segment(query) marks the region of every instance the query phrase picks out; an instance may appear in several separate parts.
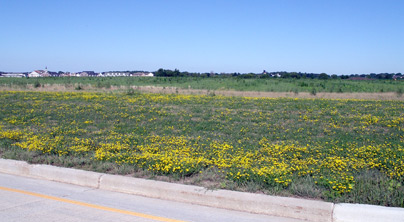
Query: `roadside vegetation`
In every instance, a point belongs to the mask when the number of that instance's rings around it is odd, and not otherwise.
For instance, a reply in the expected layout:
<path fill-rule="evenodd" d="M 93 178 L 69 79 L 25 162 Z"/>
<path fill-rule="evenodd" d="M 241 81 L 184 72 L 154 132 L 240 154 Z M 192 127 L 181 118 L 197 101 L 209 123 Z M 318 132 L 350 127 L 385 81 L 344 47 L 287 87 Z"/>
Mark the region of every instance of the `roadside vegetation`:
<path fill-rule="evenodd" d="M 35 163 L 43 163 L 90 170 L 201 185 L 213 189 L 220 188 L 319 199 L 336 202 L 362 203 L 389 206 L 404 207 L 404 103 L 400 101 L 359 100 L 225 97 L 212 94 L 206 95 L 156 94 L 145 93 L 129 90 L 125 93 L 110 92 L 106 93 L 84 92 L 78 90 L 74 92 L 0 91 L 0 157 L 5 158 L 20 159 Z M 245 80 L 199 79 L 206 87 L 217 84 L 226 87 L 231 84 L 257 84 L 254 89 L 270 85 L 293 89 L 298 85 L 306 82 L 309 87 L 301 86 L 299 90 L 316 88 L 316 92 L 345 84 L 343 90 L 354 89 L 368 90 L 379 87 L 392 90 L 399 89 L 401 82 L 361 82 L 337 80 L 266 80 Z M 119 81 L 115 84 L 144 84 L 149 86 L 152 82 L 169 86 L 199 86 L 190 78 L 129 78 L 107 79 L 103 81 Z M 81 86 L 103 79 L 79 78 L 0 80 L 5 85 L 9 81 L 19 81 L 30 84 L 60 84 L 64 81 Z M 326 84 L 324 88 L 315 84 Z M 250 89 L 244 85 L 243 90 Z"/>
<path fill-rule="evenodd" d="M 37 88 L 43 87 L 46 85 L 62 85 L 68 87 L 84 88 L 88 86 L 101 89 L 108 89 L 115 86 L 132 86 L 130 87 L 143 86 L 174 87 L 181 89 L 225 90 L 246 91 L 271 92 L 292 92 L 297 94 L 301 92 L 307 92 L 313 94 L 324 92 L 339 93 L 374 93 L 393 92 L 402 95 L 404 88 L 404 80 L 360 80 L 338 79 L 282 78 L 254 78 L 250 79 L 234 77 L 224 77 L 216 76 L 214 77 L 140 77 L 57 77 L 35 78 L 0 78 L 0 86 L 19 88 L 23 89 L 30 86 Z"/>

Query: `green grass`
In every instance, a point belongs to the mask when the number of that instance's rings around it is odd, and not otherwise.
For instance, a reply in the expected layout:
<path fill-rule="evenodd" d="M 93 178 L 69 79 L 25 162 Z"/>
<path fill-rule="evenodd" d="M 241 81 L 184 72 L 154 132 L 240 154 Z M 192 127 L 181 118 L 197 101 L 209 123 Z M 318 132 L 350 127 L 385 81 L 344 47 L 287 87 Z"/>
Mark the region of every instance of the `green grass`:
<path fill-rule="evenodd" d="M 335 79 L 324 80 L 312 79 L 283 79 L 279 78 L 263 79 L 248 79 L 215 77 L 211 78 L 191 77 L 175 77 L 173 78 L 165 77 L 76 77 L 56 77 L 52 78 L 0 78 L 0 85 L 25 87 L 29 84 L 38 87 L 45 84 L 59 84 L 68 86 L 75 85 L 89 85 L 99 88 L 109 88 L 112 86 L 145 86 L 176 87 L 186 89 L 225 90 L 248 91 L 279 92 L 308 92 L 312 93 L 323 92 L 335 92 L 339 93 L 348 92 L 396 92 L 401 95 L 404 88 L 404 81 L 381 80 L 358 81 Z"/>
<path fill-rule="evenodd" d="M 150 94 L 134 92 L 122 93 L 58 92 L 0 92 L 0 155 L 4 158 L 22 159 L 30 162 L 50 164 L 104 172 L 150 177 L 201 185 L 211 188 L 221 188 L 288 196 L 298 196 L 338 202 L 349 202 L 404 207 L 404 102 L 398 101 L 345 100 L 272 98 L 252 98 L 166 94 Z"/>

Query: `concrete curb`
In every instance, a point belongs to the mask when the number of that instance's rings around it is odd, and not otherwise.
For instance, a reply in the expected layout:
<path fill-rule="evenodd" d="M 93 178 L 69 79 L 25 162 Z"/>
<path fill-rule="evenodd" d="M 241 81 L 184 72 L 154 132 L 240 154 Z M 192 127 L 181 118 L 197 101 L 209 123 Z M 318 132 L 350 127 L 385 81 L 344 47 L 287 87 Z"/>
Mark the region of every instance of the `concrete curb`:
<path fill-rule="evenodd" d="M 81 170 L 65 168 L 58 167 L 47 165 L 33 165 L 30 172 L 30 176 L 41 179 L 51 180 L 59 182 L 68 183 L 83 186 L 94 188 L 99 188 L 99 180 L 103 174 Z"/>
<path fill-rule="evenodd" d="M 23 161 L 10 160 L 4 159 L 0 159 L 0 172 L 11 174 L 24 176 L 54 181 L 72 184 L 94 188 L 98 188 L 100 179 L 103 174 L 81 170 L 65 168 L 58 167 L 49 165 L 29 164 Z"/>
<path fill-rule="evenodd" d="M 183 202 L 219 208 L 291 218 L 316 222 L 327 222 L 380 221 L 397 221 L 404 222 L 404 209 L 400 208 L 392 208 L 377 206 L 354 204 L 336 204 L 320 201 L 284 197 L 280 197 L 223 190 L 208 190 L 202 187 L 149 180 L 122 176 L 104 174 L 74 169 L 64 168 L 54 166 L 33 164 L 33 166 L 23 161 L 0 159 L 0 172 L 4 173 L 43 179 L 100 189 L 174 201 Z"/>
<path fill-rule="evenodd" d="M 360 204 L 335 204 L 333 215 L 333 221 L 336 222 L 378 222 L 383 221 L 400 222 L 404 222 L 404 208 L 386 207 L 370 205 Z"/>
<path fill-rule="evenodd" d="M 298 199 L 296 198 L 278 197 L 224 190 L 208 190 L 202 187 L 178 184 L 156 181 L 112 175 L 103 175 L 100 182 L 100 189 L 127 193 L 156 198 L 170 200 L 226 209 L 284 217 L 300 219 L 312 221 L 331 221 L 332 217 L 333 204 L 320 201 Z"/>

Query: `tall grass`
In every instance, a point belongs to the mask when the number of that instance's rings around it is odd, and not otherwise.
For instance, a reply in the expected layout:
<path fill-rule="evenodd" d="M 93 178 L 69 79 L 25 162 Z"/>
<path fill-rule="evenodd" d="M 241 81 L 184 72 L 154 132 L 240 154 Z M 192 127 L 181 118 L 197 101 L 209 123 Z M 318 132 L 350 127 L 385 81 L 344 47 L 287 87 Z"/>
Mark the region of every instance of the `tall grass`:
<path fill-rule="evenodd" d="M 226 90 L 247 91 L 280 92 L 313 92 L 336 92 L 340 93 L 349 92 L 399 92 L 404 90 L 404 81 L 384 80 L 368 80 L 370 81 L 331 79 L 327 80 L 311 79 L 283 79 L 279 78 L 265 79 L 251 79 L 229 78 L 214 77 L 210 78 L 192 77 L 66 77 L 60 78 L 55 77 L 51 78 L 0 78 L 0 85 L 17 86 L 53 84 L 70 85 L 89 85 L 99 88 L 109 88 L 112 86 L 147 86 L 176 87 L 184 89 Z"/>

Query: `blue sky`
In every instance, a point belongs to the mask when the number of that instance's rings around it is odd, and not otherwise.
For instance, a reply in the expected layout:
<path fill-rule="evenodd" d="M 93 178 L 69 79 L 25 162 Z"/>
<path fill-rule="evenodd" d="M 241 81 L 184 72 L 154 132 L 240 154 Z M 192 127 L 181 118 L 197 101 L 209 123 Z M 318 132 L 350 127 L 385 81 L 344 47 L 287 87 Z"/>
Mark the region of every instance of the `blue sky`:
<path fill-rule="evenodd" d="M 333 74 L 376 73 L 386 72 L 391 73 L 404 72 L 404 0 L 398 0 L 226 0 L 80 0 L 0 0 L 1 17 L 0 22 L 0 71 L 30 71 L 47 67 L 52 71 L 67 71 L 74 72 L 86 70 L 102 71 L 119 70 L 141 70 L 154 71 L 160 68 L 194 72 L 238 72 L 287 71 L 308 72 Z"/>

